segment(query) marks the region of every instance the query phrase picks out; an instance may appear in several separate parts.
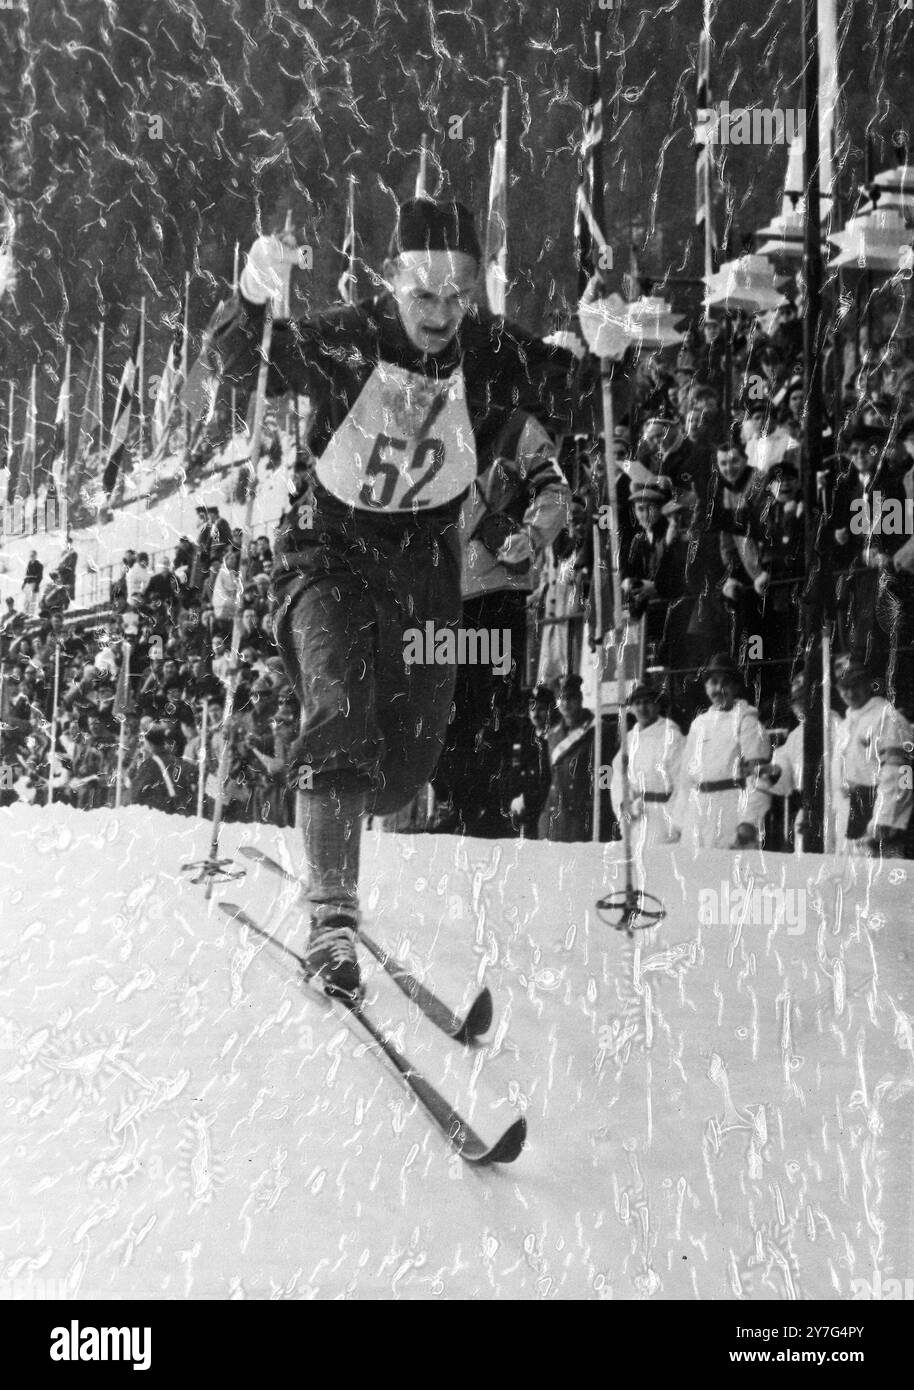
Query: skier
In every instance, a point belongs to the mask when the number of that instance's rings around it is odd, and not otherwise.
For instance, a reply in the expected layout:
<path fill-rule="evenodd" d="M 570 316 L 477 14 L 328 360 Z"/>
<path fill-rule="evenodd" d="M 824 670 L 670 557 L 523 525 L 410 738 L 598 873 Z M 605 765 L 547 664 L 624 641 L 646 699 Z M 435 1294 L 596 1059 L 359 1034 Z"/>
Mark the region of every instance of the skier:
<path fill-rule="evenodd" d="M 685 739 L 674 721 L 660 715 L 660 690 L 648 683 L 640 683 L 628 698 L 637 723 L 627 734 L 629 794 L 629 811 L 633 824 L 633 839 L 636 850 L 670 841 L 673 830 L 669 807 L 679 783 L 680 766 Z M 622 754 L 620 749 L 613 760 L 611 792 L 616 818 L 622 820 Z"/>
<path fill-rule="evenodd" d="M 705 690 L 712 708 L 694 717 L 683 752 L 680 785 L 672 807 L 673 841 L 680 840 L 684 826 L 688 825 L 695 850 L 708 847 L 729 848 L 759 845 L 770 797 L 758 787 L 758 770 L 770 761 L 770 742 L 754 708 L 740 697 L 741 674 L 727 653 L 718 653 L 708 663 L 703 671 Z"/>
<path fill-rule="evenodd" d="M 462 205 L 418 199 L 400 206 L 379 295 L 355 305 L 335 308 L 313 319 L 274 325 L 267 392 L 306 394 L 312 405 L 307 444 L 313 458 L 274 545 L 275 636 L 302 704 L 302 725 L 293 753 L 311 920 L 306 962 L 325 990 L 355 1000 L 362 990 L 356 954 L 360 825 L 363 814 L 384 815 L 404 806 L 431 777 L 443 744 L 454 689 L 455 667 L 404 663 L 405 633 L 432 621 L 440 631 L 456 627 L 461 611 L 459 538 L 456 523 L 461 501 L 476 476 L 493 462 L 495 444 L 513 413 L 523 409 L 554 431 L 569 421 L 574 358 L 471 304 L 482 256 L 472 217 Z M 256 379 L 265 302 L 286 303 L 290 277 L 300 252 L 273 235 L 255 241 L 240 279 L 240 292 L 214 330 L 212 342 L 223 379 L 249 390 Z"/>

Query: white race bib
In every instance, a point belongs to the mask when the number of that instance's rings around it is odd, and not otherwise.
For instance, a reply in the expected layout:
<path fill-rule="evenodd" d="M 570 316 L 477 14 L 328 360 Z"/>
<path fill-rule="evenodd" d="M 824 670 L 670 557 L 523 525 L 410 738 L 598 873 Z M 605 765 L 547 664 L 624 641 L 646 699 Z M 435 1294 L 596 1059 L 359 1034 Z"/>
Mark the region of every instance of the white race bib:
<path fill-rule="evenodd" d="M 411 513 L 443 505 L 465 493 L 477 475 L 475 442 L 466 405 L 464 378 L 460 370 L 438 383 L 404 368 L 380 362 L 316 464 L 317 479 L 333 495 L 347 504 L 366 511 Z"/>

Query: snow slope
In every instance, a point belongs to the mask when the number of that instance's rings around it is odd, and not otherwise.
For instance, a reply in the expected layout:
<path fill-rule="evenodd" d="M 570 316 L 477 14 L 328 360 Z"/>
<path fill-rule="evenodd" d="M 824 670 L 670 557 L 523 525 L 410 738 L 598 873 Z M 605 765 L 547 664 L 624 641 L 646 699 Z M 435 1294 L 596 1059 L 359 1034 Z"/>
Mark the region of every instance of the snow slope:
<path fill-rule="evenodd" d="M 599 922 L 592 903 L 618 881 L 618 848 L 365 834 L 362 884 L 373 930 L 456 1006 L 485 979 L 496 998 L 496 1024 L 485 1047 L 469 1053 L 443 1039 L 366 960 L 372 1007 L 414 1059 L 487 1139 L 525 1112 L 530 1144 L 512 1167 L 472 1171 L 450 1152 L 399 1082 L 323 1001 L 309 996 L 274 949 L 249 939 L 179 873 L 182 861 L 205 852 L 205 827 L 134 809 L 88 813 L 20 806 L 0 812 L 4 906 L 0 939 L 1 1208 L 0 1280 L 55 1280 L 79 1297 L 792 1299 L 852 1297 L 852 1280 L 902 1276 L 913 1268 L 911 1178 L 914 983 L 908 867 L 806 859 L 661 851 L 647 861 L 647 885 L 666 901 L 667 920 L 632 943 Z M 737 873 L 804 893 L 805 924 L 751 920 L 699 925 L 712 893 L 734 892 Z M 297 914 L 275 879 L 251 865 L 247 878 L 221 890 L 288 932 Z M 225 852 L 246 841 L 294 857 L 295 832 L 248 826 L 223 830 Z"/>
<path fill-rule="evenodd" d="M 194 511 L 197 505 L 216 505 L 233 527 L 243 524 L 245 505 L 234 498 L 237 463 L 247 457 L 247 440 L 241 434 L 218 457 L 219 472 L 195 480 L 149 507 L 146 501 L 127 503 L 112 512 L 108 521 L 73 530 L 73 543 L 78 555 L 76 599 L 78 607 L 107 597 L 107 581 L 100 595 L 94 594 L 89 567 L 100 569 L 119 565 L 124 552 L 130 548 L 152 552 L 164 551 L 171 555 L 181 535 L 195 537 L 200 527 Z M 8 594 L 18 597 L 29 555 L 34 548 L 48 572 L 61 557 L 62 538 L 59 532 L 0 538 L 0 601 Z M 289 470 L 294 455 L 291 446 L 286 449 L 283 466 L 269 471 L 263 458 L 259 466 L 253 518 L 254 534 L 265 533 L 272 535 L 273 525 L 288 504 Z M 162 466 L 163 476 L 179 467 L 178 459 L 169 459 Z"/>

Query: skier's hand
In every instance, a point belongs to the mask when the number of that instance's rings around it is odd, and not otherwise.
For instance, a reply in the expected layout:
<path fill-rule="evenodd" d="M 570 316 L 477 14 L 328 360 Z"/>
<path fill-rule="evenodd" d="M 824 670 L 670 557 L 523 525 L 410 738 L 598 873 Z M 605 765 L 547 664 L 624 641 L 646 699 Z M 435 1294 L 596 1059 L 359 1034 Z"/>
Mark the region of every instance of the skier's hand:
<path fill-rule="evenodd" d="M 738 600 L 742 587 L 736 579 L 731 577 L 726 580 L 722 587 L 722 592 L 724 600 L 730 602 L 735 602 Z"/>
<path fill-rule="evenodd" d="M 525 806 L 523 793 L 514 798 L 510 804 L 510 809 L 512 814 L 519 817 L 523 815 Z"/>
<path fill-rule="evenodd" d="M 835 542 L 839 545 L 843 546 L 847 544 L 849 540 L 849 532 L 847 528 L 840 528 L 835 530 L 834 535 Z"/>
<path fill-rule="evenodd" d="M 644 806 L 643 798 L 639 796 L 631 797 L 629 804 L 629 812 L 632 819 L 635 820 L 642 818 Z"/>
<path fill-rule="evenodd" d="M 590 351 L 601 357 L 620 361 L 633 340 L 624 325 L 628 310 L 626 304 L 617 293 L 603 298 L 598 296 L 603 282 L 600 275 L 596 275 L 591 278 L 578 305 L 578 315 L 582 333 Z"/>
<path fill-rule="evenodd" d="M 281 313 L 287 299 L 292 270 L 302 266 L 301 249 L 290 243 L 290 238 L 273 235 L 258 237 L 248 253 L 245 266 L 240 278 L 240 289 L 244 298 L 256 304 L 264 305 L 269 297 L 273 300 L 274 312 Z"/>
<path fill-rule="evenodd" d="M 764 596 L 768 588 L 770 577 L 767 572 L 762 572 L 753 580 L 753 587 L 757 595 Z"/>

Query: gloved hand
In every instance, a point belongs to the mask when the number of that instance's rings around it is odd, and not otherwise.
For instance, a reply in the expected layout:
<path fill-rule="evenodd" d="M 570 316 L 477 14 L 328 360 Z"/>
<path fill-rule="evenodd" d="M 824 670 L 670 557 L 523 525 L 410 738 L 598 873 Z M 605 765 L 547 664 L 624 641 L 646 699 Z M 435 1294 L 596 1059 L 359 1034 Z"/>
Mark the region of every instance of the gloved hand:
<path fill-rule="evenodd" d="M 633 796 L 629 802 L 629 812 L 632 819 L 635 820 L 642 818 L 644 806 L 643 798 L 639 796 Z"/>
<path fill-rule="evenodd" d="M 600 298 L 598 292 L 602 277 L 596 275 L 591 278 L 578 305 L 578 315 L 583 336 L 590 350 L 598 356 L 621 360 L 633 340 L 625 328 L 624 323 L 629 311 L 625 301 L 617 294 Z"/>
<path fill-rule="evenodd" d="M 510 809 L 512 814 L 519 817 L 524 814 L 525 803 L 523 793 L 514 798 L 510 804 Z"/>
<path fill-rule="evenodd" d="M 521 570 L 528 568 L 534 557 L 534 552 L 528 536 L 522 531 L 518 531 L 509 536 L 496 553 L 495 558 L 508 569 Z"/>
<path fill-rule="evenodd" d="M 742 586 L 736 579 L 731 577 L 726 580 L 722 587 L 722 591 L 723 597 L 726 601 L 734 603 L 738 601 Z"/>
<path fill-rule="evenodd" d="M 258 237 L 248 252 L 245 266 L 240 278 L 240 290 L 245 299 L 259 305 L 265 304 L 268 298 L 272 298 L 274 313 L 281 314 L 287 301 L 292 270 L 303 265 L 302 252 L 287 233 L 282 238 L 275 235 Z"/>
<path fill-rule="evenodd" d="M 770 579 L 770 575 L 766 572 L 762 572 L 753 579 L 753 587 L 757 595 L 762 596 L 766 593 Z"/>

